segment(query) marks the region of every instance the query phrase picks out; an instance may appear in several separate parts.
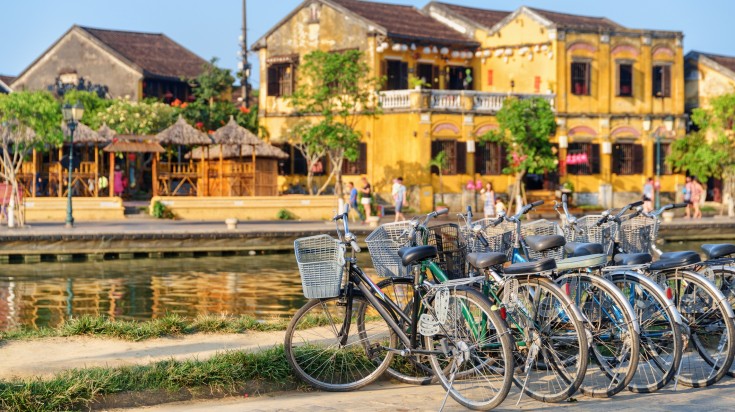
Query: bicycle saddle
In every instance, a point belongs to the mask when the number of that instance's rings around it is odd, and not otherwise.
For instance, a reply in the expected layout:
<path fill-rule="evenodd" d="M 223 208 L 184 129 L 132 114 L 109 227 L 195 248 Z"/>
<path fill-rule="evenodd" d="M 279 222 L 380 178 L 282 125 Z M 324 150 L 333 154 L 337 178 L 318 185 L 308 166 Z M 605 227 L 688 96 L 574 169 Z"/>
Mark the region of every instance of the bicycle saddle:
<path fill-rule="evenodd" d="M 585 256 L 590 255 L 596 254 L 600 254 L 604 253 L 604 249 L 602 245 L 603 244 L 595 243 L 569 242 L 565 243 L 565 251 L 569 257 Z"/>
<path fill-rule="evenodd" d="M 648 253 L 628 253 L 626 254 L 617 254 L 614 258 L 614 264 L 617 265 L 623 265 L 623 266 L 644 264 L 652 262 L 652 256 Z"/>
<path fill-rule="evenodd" d="M 674 252 L 668 252 L 662 253 L 658 260 L 678 259 L 681 259 L 696 255 L 698 258 L 699 254 L 695 251 L 676 251 Z"/>
<path fill-rule="evenodd" d="M 476 268 L 481 269 L 487 268 L 493 266 L 505 263 L 507 261 L 507 257 L 504 253 L 494 252 L 488 252 L 484 253 L 471 253 L 467 255 L 467 260 L 470 265 Z"/>
<path fill-rule="evenodd" d="M 565 245 L 566 241 L 564 237 L 560 235 L 549 235 L 545 236 L 541 235 L 535 235 L 533 236 L 527 236 L 524 238 L 528 246 L 533 250 L 537 252 L 543 252 L 548 250 Z"/>
<path fill-rule="evenodd" d="M 687 251 L 683 252 L 674 252 L 668 253 L 669 257 L 660 260 L 651 264 L 649 267 L 650 270 L 655 271 L 663 270 L 692 265 L 701 262 L 700 256 L 696 252 Z"/>
<path fill-rule="evenodd" d="M 708 259 L 715 259 L 727 256 L 735 253 L 735 244 L 704 244 L 700 247 L 705 253 Z"/>
<path fill-rule="evenodd" d="M 436 246 L 416 246 L 418 247 L 413 247 L 401 249 L 403 253 L 401 257 L 403 266 L 407 266 L 419 261 L 431 258 L 436 257 L 438 253 Z"/>
<path fill-rule="evenodd" d="M 600 253 L 598 254 L 592 254 L 565 258 L 556 262 L 558 271 L 585 268 L 593 268 L 603 266 L 607 263 L 608 255 Z"/>
<path fill-rule="evenodd" d="M 509 275 L 514 275 L 535 274 L 556 269 L 556 263 L 554 259 L 550 258 L 545 258 L 536 261 L 513 264 L 504 268 L 503 273 Z"/>

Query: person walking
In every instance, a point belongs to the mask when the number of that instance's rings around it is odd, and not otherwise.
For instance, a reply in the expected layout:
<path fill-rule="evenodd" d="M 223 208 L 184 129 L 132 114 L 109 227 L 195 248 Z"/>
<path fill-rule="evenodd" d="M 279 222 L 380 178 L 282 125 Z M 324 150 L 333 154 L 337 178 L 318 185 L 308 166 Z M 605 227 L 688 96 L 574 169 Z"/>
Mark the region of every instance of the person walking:
<path fill-rule="evenodd" d="M 647 181 L 643 187 L 643 202 L 644 200 L 643 210 L 647 213 L 653 211 L 653 202 L 652 202 L 654 195 L 654 186 L 653 177 L 648 177 Z"/>
<path fill-rule="evenodd" d="M 686 205 L 685 214 L 684 218 L 687 219 L 691 218 L 692 214 L 692 203 L 691 198 L 693 185 L 691 176 L 686 176 L 685 181 L 683 192 L 683 200 Z"/>
<path fill-rule="evenodd" d="M 363 216 L 359 209 L 358 204 L 358 191 L 353 182 L 349 181 L 347 185 L 348 192 L 349 194 L 349 198 L 348 203 L 350 207 L 357 215 L 360 221 L 364 220 Z"/>
<path fill-rule="evenodd" d="M 115 196 L 122 196 L 124 189 L 123 174 L 121 170 L 119 165 L 116 165 L 115 168 L 113 178 L 114 178 L 113 187 Z"/>
<path fill-rule="evenodd" d="M 693 208 L 693 212 L 692 219 L 701 219 L 702 215 L 701 210 L 701 201 L 703 200 L 704 190 L 702 185 L 695 176 L 692 176 L 692 191 L 690 200 Z"/>
<path fill-rule="evenodd" d="M 363 206 L 365 210 L 365 222 L 371 218 L 372 214 L 371 206 L 372 202 L 372 188 L 370 184 L 365 177 L 361 177 L 361 182 L 362 186 L 359 190 L 362 196 L 360 202 Z"/>
<path fill-rule="evenodd" d="M 406 199 L 406 188 L 403 184 L 403 177 L 399 177 L 394 179 L 394 183 L 393 187 L 392 194 L 394 200 L 395 212 L 395 222 L 402 221 L 406 219 L 402 212 Z"/>
<path fill-rule="evenodd" d="M 493 186 L 491 182 L 487 182 L 485 188 L 481 191 L 484 197 L 484 201 L 483 208 L 485 218 L 490 218 L 495 216 L 496 195 L 494 191 Z"/>

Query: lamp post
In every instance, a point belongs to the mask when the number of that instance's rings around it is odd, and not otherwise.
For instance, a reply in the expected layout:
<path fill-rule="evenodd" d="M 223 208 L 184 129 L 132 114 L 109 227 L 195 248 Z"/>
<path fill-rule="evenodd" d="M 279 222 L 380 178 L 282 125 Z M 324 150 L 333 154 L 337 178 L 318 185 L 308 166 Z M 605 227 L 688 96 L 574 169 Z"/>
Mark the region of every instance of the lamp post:
<path fill-rule="evenodd" d="M 658 182 L 659 186 L 658 190 L 655 191 L 655 208 L 658 209 L 660 208 L 660 186 L 661 164 L 661 142 L 662 132 L 660 128 L 655 131 L 656 147 L 656 181 Z M 666 116 L 664 120 L 664 127 L 667 133 L 669 133 L 673 130 L 673 126 L 674 120 L 672 116 Z"/>
<path fill-rule="evenodd" d="M 73 180 L 72 176 L 73 170 L 73 142 L 74 132 L 78 123 L 82 118 L 84 111 L 83 105 L 78 101 L 73 106 L 67 102 L 62 108 L 63 118 L 69 128 L 70 134 L 68 164 L 68 177 L 67 200 L 67 213 L 65 225 L 68 228 L 72 228 L 74 224 L 74 220 L 72 212 L 72 184 Z"/>

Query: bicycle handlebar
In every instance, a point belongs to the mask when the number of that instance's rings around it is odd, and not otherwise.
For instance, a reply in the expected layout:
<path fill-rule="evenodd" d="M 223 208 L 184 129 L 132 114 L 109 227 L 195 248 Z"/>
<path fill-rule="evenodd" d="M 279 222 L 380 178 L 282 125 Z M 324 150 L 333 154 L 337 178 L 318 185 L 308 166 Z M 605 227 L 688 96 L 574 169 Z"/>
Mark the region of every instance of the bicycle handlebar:
<path fill-rule="evenodd" d="M 341 220 L 343 225 L 344 235 L 340 234 L 338 226 L 337 231 L 341 241 L 345 243 L 349 243 L 352 249 L 355 253 L 359 253 L 361 249 L 356 241 L 356 237 L 349 231 L 348 222 L 348 216 L 350 207 L 347 203 L 344 207 L 344 212 L 340 214 L 335 215 L 332 220 L 336 222 Z"/>
<path fill-rule="evenodd" d="M 676 203 L 674 204 L 668 204 L 663 206 L 659 209 L 648 213 L 642 213 L 646 216 L 650 217 L 655 218 L 659 216 L 664 212 L 671 209 L 684 208 L 687 206 L 687 203 Z"/>

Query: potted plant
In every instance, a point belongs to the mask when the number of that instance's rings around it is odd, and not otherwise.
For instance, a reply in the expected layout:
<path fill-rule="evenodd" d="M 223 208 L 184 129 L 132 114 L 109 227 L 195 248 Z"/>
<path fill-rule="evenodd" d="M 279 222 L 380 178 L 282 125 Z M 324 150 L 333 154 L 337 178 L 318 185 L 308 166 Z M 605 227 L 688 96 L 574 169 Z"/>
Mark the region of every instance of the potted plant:
<path fill-rule="evenodd" d="M 566 194 L 568 199 L 568 201 L 571 205 L 573 202 L 573 196 L 575 189 L 574 185 L 570 180 L 566 180 L 566 181 L 562 183 L 561 188 L 560 187 L 561 194 Z"/>
<path fill-rule="evenodd" d="M 448 160 L 445 151 L 440 151 L 429 163 L 430 168 L 434 167 L 437 168 L 439 177 L 439 184 L 440 202 L 435 203 L 437 209 L 443 208 L 447 208 L 447 204 L 444 202 L 443 191 L 443 170 L 447 168 L 448 164 Z"/>
<path fill-rule="evenodd" d="M 427 82 L 422 78 L 420 78 L 414 75 L 410 75 L 408 81 L 410 87 L 415 89 L 416 90 L 421 90 L 423 87 L 428 86 L 429 83 Z"/>

